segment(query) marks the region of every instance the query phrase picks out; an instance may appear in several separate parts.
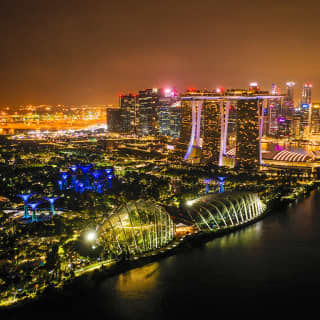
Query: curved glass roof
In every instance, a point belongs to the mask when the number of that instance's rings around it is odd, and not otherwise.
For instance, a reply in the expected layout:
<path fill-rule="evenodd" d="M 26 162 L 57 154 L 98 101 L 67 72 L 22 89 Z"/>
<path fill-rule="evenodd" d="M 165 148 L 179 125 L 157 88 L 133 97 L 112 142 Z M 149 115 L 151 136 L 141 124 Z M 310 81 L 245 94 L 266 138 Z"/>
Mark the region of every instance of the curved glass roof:
<path fill-rule="evenodd" d="M 240 225 L 256 218 L 264 212 L 265 206 L 258 196 L 257 194 L 249 192 L 241 192 L 237 193 L 231 192 L 223 192 L 225 193 L 212 194 L 195 199 L 187 201 L 187 211 L 191 219 L 200 230 L 212 231 L 218 229 Z"/>
<path fill-rule="evenodd" d="M 153 250 L 164 246 L 174 238 L 174 223 L 165 209 L 152 201 L 139 199 L 141 200 L 131 201 L 122 205 L 116 209 L 109 215 L 105 218 L 98 232 L 100 241 L 111 256 L 118 255 L 122 253 L 135 254 Z"/>

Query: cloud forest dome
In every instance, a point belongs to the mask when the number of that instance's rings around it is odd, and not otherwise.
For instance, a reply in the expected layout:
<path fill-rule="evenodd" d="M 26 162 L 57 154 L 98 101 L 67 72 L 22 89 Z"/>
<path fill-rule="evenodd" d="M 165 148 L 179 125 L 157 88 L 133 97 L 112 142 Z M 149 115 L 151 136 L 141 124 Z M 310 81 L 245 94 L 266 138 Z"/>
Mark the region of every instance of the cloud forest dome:
<path fill-rule="evenodd" d="M 224 192 L 224 193 L 208 195 L 197 199 L 187 201 L 187 210 L 190 217 L 195 224 L 200 230 L 209 231 L 225 228 L 242 224 L 254 219 L 261 215 L 264 211 L 266 207 L 257 194 L 249 192 Z"/>
<path fill-rule="evenodd" d="M 128 253 L 132 255 L 152 250 L 163 247 L 173 239 L 174 235 L 174 225 L 170 216 L 164 208 L 149 200 L 140 200 L 142 199 L 123 204 L 106 217 L 98 231 L 99 235 L 99 241 L 106 251 L 112 256 L 116 256 L 122 253 Z"/>

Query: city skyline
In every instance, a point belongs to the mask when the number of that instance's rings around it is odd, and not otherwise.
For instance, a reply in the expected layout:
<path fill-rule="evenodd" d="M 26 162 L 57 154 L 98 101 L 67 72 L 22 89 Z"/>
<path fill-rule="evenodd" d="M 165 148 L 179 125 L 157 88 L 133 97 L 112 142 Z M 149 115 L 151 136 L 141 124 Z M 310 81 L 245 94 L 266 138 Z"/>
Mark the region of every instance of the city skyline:
<path fill-rule="evenodd" d="M 319 10 L 320 3 L 313 1 L 306 6 L 300 2 L 290 1 L 290 7 L 286 1 L 276 4 L 269 1 L 260 1 L 258 6 L 252 6 L 249 1 L 235 1 L 212 3 L 201 1 L 196 3 L 179 1 L 174 4 L 165 0 L 159 4 L 141 1 L 137 3 L 127 1 L 120 3 L 97 1 L 57 1 L 50 4 L 34 0 L 23 3 L 15 1 L 2 1 L 0 25 L 2 44 L 0 56 L 2 63 L 0 87 L 1 100 L 0 105 L 43 104 L 78 104 L 115 103 L 118 92 L 137 91 L 141 88 L 175 86 L 181 91 L 189 87 L 212 89 L 216 86 L 244 88 L 250 81 L 257 81 L 265 88 L 271 88 L 272 83 L 280 84 L 283 92 L 287 81 L 295 81 L 299 89 L 306 81 L 314 84 L 313 94 L 316 100 L 320 100 L 320 80 L 318 74 L 319 61 L 317 55 L 319 44 L 314 40 L 320 27 L 313 14 Z"/>
<path fill-rule="evenodd" d="M 0 309 L 1 319 L 48 317 L 127 319 L 199 319 L 211 315 L 236 316 L 266 313 L 289 316 L 299 307 L 304 315 L 315 307 L 319 298 L 320 236 L 320 67 L 318 38 L 320 23 L 316 16 L 320 9 L 320 1 L 281 0 L 177 1 L 1 0 L 0 5 L 0 182 Z"/>
<path fill-rule="evenodd" d="M 7 107 L 13 108 L 20 107 L 43 107 L 50 106 L 59 107 L 77 107 L 75 108 L 84 107 L 99 107 L 103 106 L 108 107 L 119 107 L 119 98 L 123 96 L 130 95 L 137 96 L 140 91 L 145 91 L 153 89 L 162 90 L 175 90 L 177 96 L 181 95 L 191 90 L 199 91 L 197 90 L 211 92 L 219 90 L 242 90 L 249 87 L 251 83 L 257 84 L 262 89 L 273 95 L 284 95 L 288 94 L 288 83 L 293 84 L 294 91 L 293 96 L 295 107 L 299 107 L 303 101 L 304 86 L 309 85 L 312 90 L 312 94 L 310 97 L 312 103 L 318 103 L 320 100 L 320 93 L 317 98 L 317 89 L 312 82 L 302 81 L 300 87 L 299 82 L 293 81 L 287 81 L 283 83 L 275 82 L 270 83 L 270 85 L 264 86 L 260 81 L 251 81 L 241 86 L 222 86 L 224 85 L 208 87 L 191 87 L 179 88 L 175 85 L 167 86 L 155 86 L 149 85 L 144 88 L 140 87 L 135 88 L 135 90 L 131 89 L 115 92 L 112 103 L 105 101 L 93 103 L 94 102 L 65 103 L 61 101 L 54 103 L 45 102 L 17 104 L 0 104 L 0 108 Z M 273 92 L 273 87 L 276 86 L 278 90 L 277 92 Z"/>

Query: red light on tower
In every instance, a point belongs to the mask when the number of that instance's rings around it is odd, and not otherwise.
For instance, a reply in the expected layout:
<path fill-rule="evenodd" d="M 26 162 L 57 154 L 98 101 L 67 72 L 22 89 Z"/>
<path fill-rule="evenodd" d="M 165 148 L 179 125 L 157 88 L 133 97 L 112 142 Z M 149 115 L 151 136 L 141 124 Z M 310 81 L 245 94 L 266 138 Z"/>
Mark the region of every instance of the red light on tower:
<path fill-rule="evenodd" d="M 117 95 L 120 97 L 118 98 L 122 97 L 122 94 Z"/>

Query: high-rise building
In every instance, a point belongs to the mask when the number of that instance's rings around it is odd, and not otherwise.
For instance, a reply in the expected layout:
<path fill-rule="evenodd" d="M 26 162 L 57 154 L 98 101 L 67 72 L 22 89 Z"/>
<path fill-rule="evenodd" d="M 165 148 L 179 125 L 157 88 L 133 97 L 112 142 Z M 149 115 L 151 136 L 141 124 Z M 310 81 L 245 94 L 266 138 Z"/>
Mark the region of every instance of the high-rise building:
<path fill-rule="evenodd" d="M 222 165 L 222 158 L 223 154 L 226 150 L 226 142 L 228 126 L 227 127 L 230 102 L 223 99 L 225 93 L 219 89 L 213 92 L 203 91 L 189 91 L 182 96 L 181 107 L 181 129 L 179 142 L 177 148 L 184 160 L 194 162 L 207 162 Z"/>
<path fill-rule="evenodd" d="M 172 138 L 178 138 L 180 137 L 181 123 L 181 104 L 180 100 L 178 100 L 170 106 L 170 131 L 169 136 Z"/>
<path fill-rule="evenodd" d="M 278 134 L 279 124 L 278 122 L 279 118 L 283 118 L 281 115 L 281 104 L 279 100 L 280 99 L 269 99 L 268 102 L 267 108 L 264 109 L 264 118 L 263 135 L 268 136 L 277 136 Z"/>
<path fill-rule="evenodd" d="M 294 92 L 295 82 L 291 81 L 290 81 L 286 83 L 287 92 L 287 96 L 289 101 L 294 101 Z"/>
<path fill-rule="evenodd" d="M 290 135 L 293 134 L 294 129 L 293 126 L 294 119 L 295 113 L 295 104 L 294 91 L 295 83 L 292 81 L 290 81 L 286 83 L 287 93 L 285 98 L 283 102 L 284 106 L 284 113 L 283 117 L 285 118 L 287 124 L 286 133 L 286 134 Z"/>
<path fill-rule="evenodd" d="M 311 121 L 311 132 L 309 133 L 313 134 L 317 133 L 318 135 L 320 132 L 320 102 L 314 102 L 313 104 L 312 102 Z"/>
<path fill-rule="evenodd" d="M 296 110 L 298 111 L 295 111 L 293 118 L 291 130 L 291 136 L 295 139 L 299 140 L 300 138 L 300 131 L 301 127 L 300 123 L 301 119 L 300 109 Z"/>
<path fill-rule="evenodd" d="M 206 90 L 202 91 L 192 89 L 181 96 L 181 132 L 179 141 L 176 148 L 185 161 L 196 162 L 202 161 L 222 165 L 224 155 L 230 155 L 227 151 L 228 134 L 235 129 L 235 134 L 229 142 L 230 145 L 236 145 L 236 166 L 242 169 L 257 169 L 262 162 L 261 145 L 261 139 L 263 132 L 264 112 L 267 108 L 268 100 L 275 100 L 281 106 L 279 101 L 285 97 L 282 95 L 272 95 L 265 91 L 261 91 L 257 83 L 251 83 L 249 90 L 239 89 L 222 90 L 211 92 Z M 229 124 L 232 124 L 232 130 L 229 130 Z"/>
<path fill-rule="evenodd" d="M 212 101 L 208 100 L 204 102 L 202 108 L 202 127 L 201 134 L 203 142 L 202 143 L 202 162 L 211 162 L 219 165 L 219 159 L 221 144 L 221 127 L 221 104 L 222 102 L 218 100 Z"/>
<path fill-rule="evenodd" d="M 159 120 L 159 134 L 165 136 L 169 136 L 175 138 L 179 137 L 180 131 L 180 112 L 181 110 L 180 105 L 180 101 L 176 90 L 168 88 L 166 89 L 158 89 L 158 104 L 155 109 L 155 112 L 159 114 L 155 117 Z"/>
<path fill-rule="evenodd" d="M 138 125 L 137 132 L 139 136 L 148 136 L 152 135 L 157 136 L 159 135 L 159 90 L 156 88 L 152 89 L 147 89 L 139 92 L 138 99 L 139 110 L 138 115 L 139 121 Z"/>
<path fill-rule="evenodd" d="M 193 100 L 181 100 L 181 121 L 180 138 L 176 147 L 176 150 L 179 156 L 185 160 L 189 160 L 195 158 L 200 153 L 196 151 L 200 149 L 200 121 L 199 112 L 201 115 L 201 108 L 199 111 L 199 105 L 197 101 Z M 199 127 L 199 130 L 196 128 Z"/>
<path fill-rule="evenodd" d="M 238 101 L 237 108 L 237 131 L 236 154 L 236 167 L 243 169 L 257 169 L 259 166 L 259 156 L 260 152 L 259 141 L 259 115 L 258 110 L 262 101 L 258 99 L 250 99 L 246 100 L 242 99 Z"/>
<path fill-rule="evenodd" d="M 294 91 L 295 83 L 292 81 L 286 83 L 287 92 L 284 100 L 283 115 L 287 120 L 291 120 L 293 119 L 295 103 L 294 105 Z"/>
<path fill-rule="evenodd" d="M 277 86 L 274 82 L 272 85 L 272 89 L 271 94 L 274 95 L 279 95 L 280 93 L 280 86 Z"/>
<path fill-rule="evenodd" d="M 312 84 L 310 83 L 305 83 L 302 89 L 301 103 L 300 107 L 301 111 L 300 116 L 300 138 L 307 139 L 308 139 L 310 133 L 311 117 L 312 88 Z"/>
<path fill-rule="evenodd" d="M 121 109 L 119 108 L 112 108 L 108 107 L 107 110 L 106 115 L 107 113 L 107 123 L 108 131 L 115 132 L 121 132 L 122 123 L 121 118 Z"/>
<path fill-rule="evenodd" d="M 121 133 L 129 135 L 132 135 L 137 134 L 137 108 L 138 110 L 137 102 L 137 98 L 136 94 L 132 94 L 124 95 L 120 94 L 119 97 L 120 112 L 121 122 Z"/>
<path fill-rule="evenodd" d="M 302 89 L 302 93 L 301 104 L 311 104 L 312 100 L 311 101 L 312 95 L 312 84 L 310 83 L 305 83 Z"/>

